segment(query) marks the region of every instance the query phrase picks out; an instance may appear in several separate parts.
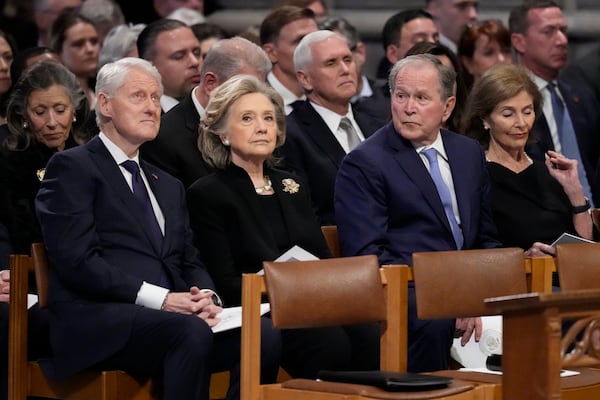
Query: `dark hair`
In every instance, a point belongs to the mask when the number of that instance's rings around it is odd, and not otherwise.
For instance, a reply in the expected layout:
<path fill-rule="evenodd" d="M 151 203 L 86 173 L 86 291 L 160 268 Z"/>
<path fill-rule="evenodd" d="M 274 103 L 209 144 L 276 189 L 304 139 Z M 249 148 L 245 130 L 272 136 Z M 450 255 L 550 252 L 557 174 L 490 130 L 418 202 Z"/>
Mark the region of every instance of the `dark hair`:
<path fill-rule="evenodd" d="M 66 38 L 66 32 L 73 26 L 79 23 L 83 23 L 91 25 L 96 29 L 93 22 L 76 11 L 68 11 L 59 15 L 52 25 L 49 42 L 49 47 L 60 55 Z"/>
<path fill-rule="evenodd" d="M 324 9 L 327 9 L 327 5 L 325 1 L 321 0 L 279 0 L 274 4 L 276 4 L 275 8 L 276 8 L 287 5 L 295 6 L 303 8 L 307 8 L 310 5 L 315 2 L 317 2 L 321 3 Z"/>
<path fill-rule="evenodd" d="M 6 116 L 6 109 L 8 101 L 11 91 L 13 85 L 16 79 L 12 72 L 12 65 L 14 65 L 14 58 L 17 54 L 17 46 L 13 36 L 5 32 L 0 29 L 0 37 L 4 38 L 11 50 L 13 57 L 13 62 L 9 71 L 12 82 L 11 87 L 9 87 L 6 93 L 0 95 L 0 116 Z"/>
<path fill-rule="evenodd" d="M 43 54 L 53 54 L 58 55 L 53 49 L 46 47 L 31 47 L 17 53 L 11 66 L 11 76 L 15 83 L 18 81 L 22 74 L 28 67 L 28 61 L 32 58 L 39 56 Z"/>
<path fill-rule="evenodd" d="M 155 21 L 147 25 L 140 33 L 136 41 L 139 57 L 148 60 L 152 60 L 155 56 L 155 42 L 160 33 L 186 27 L 189 27 L 184 23 L 177 20 L 163 18 Z"/>
<path fill-rule="evenodd" d="M 510 53 L 511 43 L 510 33 L 500 20 L 489 19 L 467 25 L 461 36 L 457 46 L 458 56 L 473 59 L 477 40 L 482 36 L 488 37 L 490 41 L 495 41 L 500 45 L 501 49 L 507 49 Z M 471 87 L 473 83 L 473 77 L 464 68 L 467 87 Z"/>
<path fill-rule="evenodd" d="M 297 20 L 308 19 L 315 19 L 315 15 L 313 11 L 307 8 L 303 8 L 295 6 L 289 6 L 282 6 L 275 9 L 268 15 L 265 18 L 262 22 L 260 28 L 260 39 L 261 45 L 277 41 L 281 30 L 286 25 Z"/>
<path fill-rule="evenodd" d="M 512 9 L 509 16 L 509 29 L 511 33 L 519 33 L 524 34 L 529 27 L 528 12 L 533 9 L 556 8 L 561 8 L 554 0 L 524 0 L 522 4 Z"/>
<path fill-rule="evenodd" d="M 206 23 L 198 23 L 191 26 L 193 32 L 197 39 L 201 42 L 207 39 L 211 38 L 224 39 L 230 37 L 230 35 L 224 28 L 217 24 L 205 22 Z"/>
<path fill-rule="evenodd" d="M 489 116 L 498 104 L 517 95 L 524 90 L 532 97 L 536 118 L 540 117 L 542 112 L 542 96 L 537 86 L 523 67 L 511 64 L 496 64 L 486 71 L 480 79 L 474 84 L 461 124 L 462 131 L 467 135 L 479 141 L 485 149 L 489 146 L 490 132 L 484 129 L 483 119 Z M 533 140 L 532 134 L 529 140 Z"/>
<path fill-rule="evenodd" d="M 73 123 L 70 133 L 78 143 L 84 143 L 87 138 L 85 133 L 78 130 L 87 120 L 89 113 L 89 104 L 76 76 L 63 65 L 57 62 L 49 60 L 44 60 L 34 64 L 28 69 L 24 71 L 22 76 L 15 85 L 8 104 L 7 113 L 7 125 L 11 134 L 7 139 L 7 147 L 12 150 L 21 150 L 26 149 L 34 138 L 33 133 L 23 124 L 27 121 L 26 117 L 28 100 L 32 92 L 38 90 L 46 90 L 52 86 L 57 85 L 64 87 L 70 96 L 76 119 Z"/>
<path fill-rule="evenodd" d="M 456 74 L 456 101 L 455 106 L 450 116 L 447 121 L 448 128 L 453 131 L 458 132 L 459 125 L 461 120 L 465 104 L 467 100 L 467 91 L 463 76 L 463 70 L 457 55 L 445 45 L 438 43 L 420 42 L 415 44 L 412 48 L 407 51 L 406 56 L 418 54 L 429 54 L 437 56 L 446 56 L 452 64 Z"/>
<path fill-rule="evenodd" d="M 388 18 L 384 25 L 382 32 L 382 44 L 385 51 L 389 45 L 396 44 L 400 41 L 402 28 L 406 23 L 419 18 L 425 18 L 433 20 L 432 14 L 422 9 L 409 9 L 397 13 Z"/>

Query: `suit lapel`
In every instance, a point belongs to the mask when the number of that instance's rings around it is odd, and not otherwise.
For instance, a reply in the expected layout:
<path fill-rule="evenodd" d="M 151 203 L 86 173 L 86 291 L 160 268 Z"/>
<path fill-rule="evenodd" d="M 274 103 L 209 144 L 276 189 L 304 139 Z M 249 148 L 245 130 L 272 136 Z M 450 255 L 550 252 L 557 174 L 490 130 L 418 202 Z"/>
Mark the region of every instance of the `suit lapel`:
<path fill-rule="evenodd" d="M 192 92 L 182 100 L 182 108 L 184 112 L 184 123 L 187 129 L 183 131 L 186 133 L 192 132 L 196 134 L 193 136 L 197 138 L 198 126 L 200 121 L 200 117 L 196 109 L 192 99 L 193 93 Z"/>
<path fill-rule="evenodd" d="M 88 143 L 88 147 L 91 157 L 106 180 L 108 185 L 113 188 L 117 196 L 133 219 L 139 223 L 135 224 L 139 231 L 140 237 L 144 236 L 156 251 L 160 254 L 160 250 L 155 247 L 156 246 L 144 224 L 138 222 L 144 221 L 144 217 L 138 204 L 119 167 L 112 156 L 97 136 Z"/>
<path fill-rule="evenodd" d="M 298 122 L 303 133 L 309 137 L 323 153 L 329 157 L 334 165 L 338 168 L 346 153 L 319 114 L 313 108 L 307 100 L 303 104 L 299 105 L 295 111 Z"/>
<path fill-rule="evenodd" d="M 396 151 L 394 158 L 404 171 L 406 175 L 421 192 L 427 203 L 451 235 L 452 231 L 436 187 L 426 167 L 410 142 L 402 138 L 395 130 L 391 122 L 386 126 L 388 142 Z"/>

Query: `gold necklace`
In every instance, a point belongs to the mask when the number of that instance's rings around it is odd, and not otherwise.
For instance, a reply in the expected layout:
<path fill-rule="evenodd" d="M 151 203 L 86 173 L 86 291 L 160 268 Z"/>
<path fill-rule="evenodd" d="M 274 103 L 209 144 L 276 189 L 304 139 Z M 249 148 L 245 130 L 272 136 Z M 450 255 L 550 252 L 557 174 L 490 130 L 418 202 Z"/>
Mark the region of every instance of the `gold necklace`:
<path fill-rule="evenodd" d="M 265 183 L 265 185 L 261 187 L 255 187 L 255 190 L 257 194 L 261 194 L 271 192 L 272 190 L 272 183 L 269 177 L 268 176 L 264 176 L 263 178 Z"/>

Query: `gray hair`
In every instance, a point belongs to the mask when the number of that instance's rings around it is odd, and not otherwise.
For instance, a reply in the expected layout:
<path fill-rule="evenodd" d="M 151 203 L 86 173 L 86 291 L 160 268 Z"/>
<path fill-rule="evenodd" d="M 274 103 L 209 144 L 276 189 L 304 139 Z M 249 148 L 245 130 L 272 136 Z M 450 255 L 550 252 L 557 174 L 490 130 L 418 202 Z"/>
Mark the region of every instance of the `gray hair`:
<path fill-rule="evenodd" d="M 393 95 L 395 88 L 397 75 L 405 68 L 414 66 L 421 67 L 425 64 L 429 64 L 435 68 L 438 74 L 440 93 L 441 98 L 445 101 L 451 96 L 455 96 L 456 90 L 456 73 L 453 69 L 446 66 L 434 55 L 430 54 L 417 54 L 415 55 L 408 56 L 398 61 L 392 68 L 389 75 L 388 84 L 390 88 L 390 91 Z"/>
<path fill-rule="evenodd" d="M 282 97 L 267 84 L 253 76 L 240 74 L 234 76 L 218 87 L 211 94 L 205 116 L 200 123 L 198 145 L 204 159 L 208 164 L 218 169 L 224 169 L 231 161 L 230 149 L 221 142 L 221 136 L 227 136 L 228 123 L 232 105 L 242 96 L 253 93 L 261 93 L 267 97 L 274 106 L 277 131 L 276 147 L 281 146 L 285 141 L 285 129 L 286 119 Z M 271 155 L 266 161 L 268 166 L 276 163 L 276 159 Z"/>
<path fill-rule="evenodd" d="M 246 39 L 241 37 L 233 37 L 235 38 L 219 40 L 211 47 L 207 54 L 201 69 L 201 75 L 203 79 L 207 72 L 213 72 L 221 83 L 226 81 L 234 75 L 238 74 L 241 69 L 245 67 L 249 67 L 265 76 L 271 69 L 272 65 L 266 53 L 262 48 Z"/>
<path fill-rule="evenodd" d="M 101 36 L 105 36 L 108 31 L 113 27 L 125 23 L 125 19 L 120 6 L 114 0 L 84 0 L 79 9 L 80 14 L 92 21 Z"/>
<path fill-rule="evenodd" d="M 136 48 L 136 42 L 137 38 L 146 25 L 142 24 L 130 25 L 123 24 L 115 26 L 111 29 L 105 38 L 99 54 L 99 65 L 100 69 L 105 64 L 116 61 L 127 56 L 132 49 Z"/>
<path fill-rule="evenodd" d="M 327 15 L 322 17 L 317 20 L 317 24 L 320 30 L 328 30 L 332 31 L 337 32 L 346 38 L 348 45 L 351 50 L 354 50 L 359 42 L 361 41 L 359 35 L 358 30 L 346 19 L 342 17 L 336 16 L 331 16 Z"/>
<path fill-rule="evenodd" d="M 140 58 L 126 57 L 103 66 L 98 72 L 96 81 L 95 92 L 98 96 L 101 92 L 110 97 L 114 95 L 124 84 L 127 79 L 130 72 L 135 69 L 142 70 L 154 78 L 160 87 L 160 94 L 162 97 L 163 91 L 163 86 L 161 81 L 161 77 L 158 71 L 149 61 Z M 108 121 L 100 113 L 98 101 L 95 108 L 96 116 L 96 121 L 99 127 Z"/>
<path fill-rule="evenodd" d="M 72 126 L 71 134 L 77 142 L 82 143 L 87 139 L 84 133 L 79 131 L 80 126 L 86 121 L 89 114 L 89 104 L 76 76 L 63 65 L 53 60 L 44 60 L 36 63 L 24 72 L 14 87 L 7 107 L 6 120 L 11 136 L 7 138 L 7 147 L 13 150 L 26 149 L 35 138 L 29 127 L 24 127 L 27 117 L 27 107 L 29 98 L 32 92 L 38 90 L 46 90 L 52 86 L 57 85 L 65 88 L 69 95 L 76 119 Z"/>
<path fill-rule="evenodd" d="M 294 62 L 294 67 L 296 71 L 308 68 L 312 62 L 312 53 L 311 49 L 313 44 L 321 42 L 332 37 L 338 36 L 346 43 L 346 39 L 337 32 L 326 30 L 319 30 L 310 33 L 303 37 L 295 49 L 293 58 Z"/>

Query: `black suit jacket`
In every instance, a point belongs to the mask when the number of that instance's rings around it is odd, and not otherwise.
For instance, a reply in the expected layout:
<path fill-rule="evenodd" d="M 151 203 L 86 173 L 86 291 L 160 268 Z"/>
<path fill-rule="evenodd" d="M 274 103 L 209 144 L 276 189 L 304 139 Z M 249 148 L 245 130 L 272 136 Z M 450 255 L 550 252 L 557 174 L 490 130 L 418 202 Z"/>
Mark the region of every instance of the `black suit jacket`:
<path fill-rule="evenodd" d="M 582 160 L 592 192 L 592 196 L 595 204 L 600 204 L 600 177 L 598 173 L 598 164 L 600 153 L 600 136 L 597 131 L 600 124 L 600 106 L 592 92 L 584 87 L 559 79 L 558 83 L 559 89 L 564 99 L 572 121 Z M 536 141 L 527 146 L 527 152 L 534 159 L 544 161 L 544 155 L 547 150 L 555 150 L 546 118 L 543 114 L 536 121 L 532 130 L 532 135 Z"/>
<path fill-rule="evenodd" d="M 275 169 L 266 169 L 264 173 L 270 177 L 281 211 L 285 227 L 281 227 L 287 234 L 287 238 L 277 238 L 273 233 L 279 231 L 270 228 L 272 222 L 259 203 L 259 198 L 247 173 L 232 163 L 226 169 L 200 179 L 189 188 L 187 192 L 191 223 L 196 238 L 195 242 L 200 250 L 205 264 L 216 283 L 219 293 L 228 305 L 239 305 L 241 298 L 241 281 L 242 273 L 254 273 L 262 269 L 262 262 L 266 260 L 274 260 L 295 244 L 321 258 L 331 257 L 310 202 L 308 188 L 299 178 L 287 172 Z M 299 184 L 297 193 L 286 189 L 283 179 L 291 179 Z M 279 244 L 287 241 L 287 246 L 283 251 L 279 248 Z"/>
<path fill-rule="evenodd" d="M 89 367 L 115 353 L 125 344 L 136 319 L 137 310 L 142 307 L 134 304 L 143 281 L 159 284 L 163 270 L 171 277 L 173 291 L 187 291 L 194 285 L 203 288 L 214 288 L 214 284 L 201 262 L 193 242 L 185 200 L 184 189 L 180 182 L 161 170 L 142 160 L 141 167 L 165 217 L 165 234 L 160 249 L 154 244 L 143 222 L 143 214 L 132 192 L 115 161 L 99 138 L 94 138 L 88 144 L 58 153 L 49 162 L 36 201 L 36 207 L 48 253 L 50 264 L 49 297 L 51 340 L 55 358 L 43 364 L 46 373 L 53 379 L 58 379 Z"/>
<path fill-rule="evenodd" d="M 152 141 L 147 142 L 141 146 L 141 156 L 180 180 L 186 188 L 199 178 L 210 173 L 213 169 L 206 164 L 198 147 L 198 128 L 200 121 L 200 117 L 192 100 L 193 93 L 190 93 L 178 104 L 162 116 L 160 129 L 157 137 Z"/>
<path fill-rule="evenodd" d="M 389 88 L 387 81 L 376 81 L 369 80 L 373 94 L 368 97 L 361 97 L 353 103 L 353 109 L 361 113 L 365 113 L 385 122 L 391 120 L 391 98 Z"/>
<path fill-rule="evenodd" d="M 321 117 L 307 100 L 296 107 L 292 113 L 287 117 L 287 135 L 285 144 L 281 148 L 285 168 L 299 175 L 310 187 L 310 194 L 318 216 L 322 225 L 335 225 L 335 220 L 333 200 L 335 179 L 339 167 L 346 153 Z M 353 110 L 354 117 L 362 132 L 366 138 L 382 126 L 384 122 L 367 114 L 361 113 Z"/>

